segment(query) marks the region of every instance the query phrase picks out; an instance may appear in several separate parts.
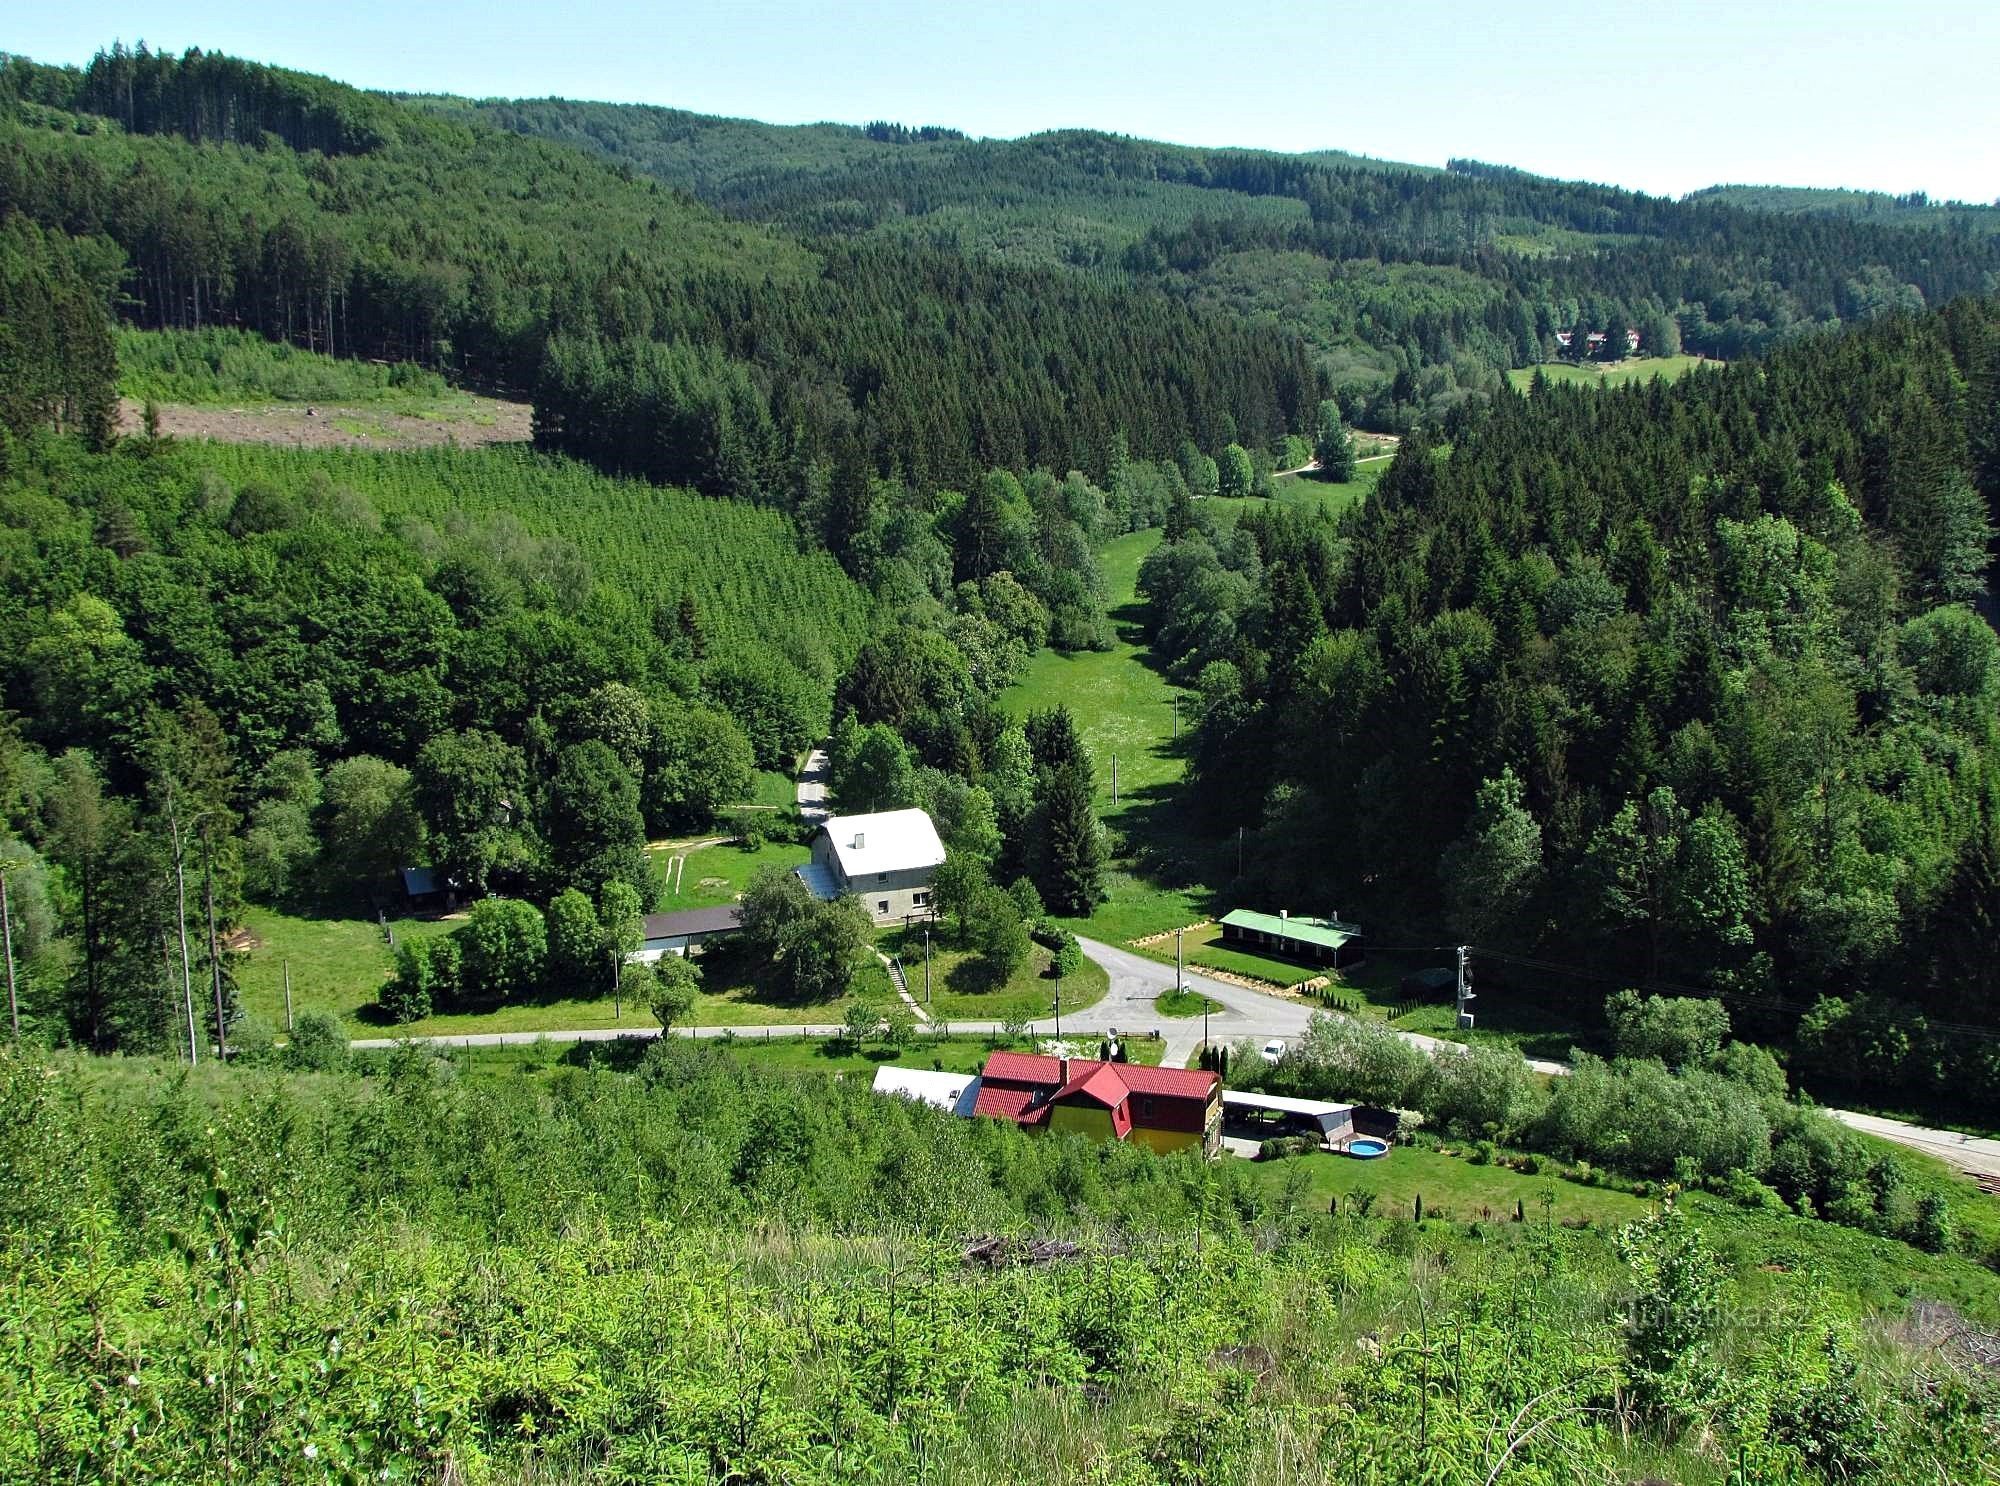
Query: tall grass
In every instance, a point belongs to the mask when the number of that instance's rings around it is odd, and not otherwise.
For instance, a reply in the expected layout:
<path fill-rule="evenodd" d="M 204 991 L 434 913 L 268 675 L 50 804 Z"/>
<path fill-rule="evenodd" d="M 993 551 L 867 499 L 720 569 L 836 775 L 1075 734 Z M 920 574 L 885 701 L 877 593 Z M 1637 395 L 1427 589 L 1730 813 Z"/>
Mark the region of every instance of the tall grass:
<path fill-rule="evenodd" d="M 443 377 L 408 362 L 389 364 L 338 359 L 234 329 L 213 328 L 196 331 L 121 331 L 118 338 L 119 388 L 123 395 L 137 399 L 186 404 L 278 402 L 372 403 L 387 401 L 433 401 L 450 391 Z"/>

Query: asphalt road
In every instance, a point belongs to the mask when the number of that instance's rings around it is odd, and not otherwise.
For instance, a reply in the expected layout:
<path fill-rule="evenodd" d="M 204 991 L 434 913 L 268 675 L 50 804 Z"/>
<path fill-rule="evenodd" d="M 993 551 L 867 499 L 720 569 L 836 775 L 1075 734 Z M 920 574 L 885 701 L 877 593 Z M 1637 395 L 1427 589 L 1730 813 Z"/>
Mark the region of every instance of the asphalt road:
<path fill-rule="evenodd" d="M 1152 1003 L 1175 984 L 1174 968 L 1095 940 L 1079 939 L 1080 946 L 1111 978 L 1108 992 L 1096 1005 L 1060 1018 L 1060 1032 L 1095 1039 L 1114 1029 L 1127 1034 L 1160 1033 L 1166 1042 L 1163 1065 L 1184 1066 L 1202 1040 L 1203 1018 L 1163 1018 Z M 1299 1037 L 1320 1007 L 1247 989 L 1184 970 L 1181 983 L 1221 1004 L 1207 1019 L 1209 1037 L 1219 1043 Z M 1930 1155 L 1967 1174 L 2000 1179 L 2000 1141 L 1837 1109 L 1826 1112 L 1844 1125 Z M 408 1040 L 446 1047 L 528 1045 L 538 1042 L 591 1042 L 660 1035 L 658 1028 L 479 1033 L 410 1039 L 372 1038 L 352 1041 L 355 1049 L 388 1049 Z M 830 1037 L 843 1030 L 834 1024 L 675 1028 L 674 1035 L 700 1038 L 778 1036 Z M 1463 1045 L 1407 1031 L 1401 1036 L 1431 1053 Z M 951 1022 L 950 1031 L 978 1034 L 1000 1031 L 998 1021 Z M 1533 1070 L 1555 1076 L 1567 1075 L 1568 1065 L 1547 1060 L 1528 1060 Z M 1030 1027 L 1037 1036 L 1055 1036 L 1058 1020 L 1052 1016 L 1035 1020 Z"/>

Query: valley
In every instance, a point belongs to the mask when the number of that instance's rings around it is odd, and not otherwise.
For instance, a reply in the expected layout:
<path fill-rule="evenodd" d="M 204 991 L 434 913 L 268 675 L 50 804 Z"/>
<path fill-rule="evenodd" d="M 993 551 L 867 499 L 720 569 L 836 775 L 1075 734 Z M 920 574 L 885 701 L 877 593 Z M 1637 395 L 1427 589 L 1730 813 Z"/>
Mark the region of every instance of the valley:
<path fill-rule="evenodd" d="M 2000 649 L 1989 594 L 2000 498 L 2000 242 L 1987 207 L 1879 192 L 1736 186 L 1665 196 L 1483 163 L 1187 145 L 1080 127 L 986 137 L 938 124 L 773 124 L 661 106 L 376 89 L 226 54 L 113 45 L 73 64 L 0 54 L 0 918 L 10 1013 L 0 1073 L 0 1253 L 12 1363 L 0 1372 L 0 1481 L 1012 1483 L 1023 1470 L 1077 1486 L 1988 1481 L 2000 1446 Z"/>

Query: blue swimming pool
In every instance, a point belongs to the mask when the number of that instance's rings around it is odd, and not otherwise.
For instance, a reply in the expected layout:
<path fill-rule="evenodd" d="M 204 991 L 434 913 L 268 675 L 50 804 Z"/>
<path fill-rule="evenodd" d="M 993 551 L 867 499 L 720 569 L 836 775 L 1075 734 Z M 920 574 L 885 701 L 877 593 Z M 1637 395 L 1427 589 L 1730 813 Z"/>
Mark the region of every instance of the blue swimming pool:
<path fill-rule="evenodd" d="M 1347 1147 L 1347 1154 L 1360 1159 L 1373 1159 L 1386 1155 L 1389 1146 L 1383 1141 L 1368 1137 L 1359 1137 L 1352 1140 Z"/>

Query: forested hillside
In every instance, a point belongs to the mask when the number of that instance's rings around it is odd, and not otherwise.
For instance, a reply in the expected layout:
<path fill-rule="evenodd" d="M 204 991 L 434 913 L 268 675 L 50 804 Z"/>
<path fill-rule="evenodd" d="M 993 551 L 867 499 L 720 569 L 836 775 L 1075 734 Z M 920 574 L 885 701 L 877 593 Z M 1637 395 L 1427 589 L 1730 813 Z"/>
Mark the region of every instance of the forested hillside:
<path fill-rule="evenodd" d="M 1555 332 L 1574 332 L 1579 356 L 1591 331 L 1609 332 L 1607 354 L 1623 355 L 1622 331 L 1636 329 L 1648 354 L 1695 352 L 1724 359 L 1761 352 L 1807 330 L 1930 305 L 2000 286 L 2000 245 L 1941 211 L 1842 212 L 1800 221 L 1705 195 L 1683 203 L 1460 160 L 1443 172 L 1347 157 L 1186 148 L 1074 130 L 1014 140 L 964 140 L 948 132 L 818 126 L 794 130 L 655 109 L 548 101 L 469 104 L 429 100 L 454 115 L 584 147 L 694 193 L 734 216 L 787 225 L 821 239 L 858 239 L 940 247 L 986 262 L 1059 266 L 1164 289 L 1190 304 L 1295 330 L 1309 338 L 1351 421 L 1388 429 L 1499 388 L 1497 372 L 1567 355 Z"/>
<path fill-rule="evenodd" d="M 1338 906 L 1397 935 L 1449 935 L 1634 981 L 1676 981 L 1734 998 L 1775 1037 L 1794 1033 L 1820 1087 L 1909 1084 L 2000 1102 L 2000 1042 L 1922 1022 L 2000 1024 L 2000 733 L 2000 643 L 1969 602 L 1982 591 L 2000 484 L 2000 315 L 1992 301 L 1963 301 L 1942 312 L 1792 346 L 1757 364 L 1604 394 L 1550 386 L 1468 409 L 1434 434 L 1409 440 L 1372 497 L 1332 534 L 1270 513 L 1229 525 L 1192 511 L 1141 573 L 1157 644 L 1203 700 L 1193 788 L 1217 825 L 1238 823 L 1246 792 L 1265 799 L 1253 877 L 1259 894 L 1306 909 Z"/>
<path fill-rule="evenodd" d="M 1713 199 L 1770 212 L 1861 217 L 1867 220 L 1897 224 L 1968 228 L 1986 232 L 2000 231 L 2000 204 L 1979 204 L 1956 201 L 1935 201 L 1922 191 L 1897 195 L 1876 191 L 1776 186 L 1720 185 L 1692 193 L 1690 199 Z"/>
<path fill-rule="evenodd" d="M 961 484 L 988 466 L 1108 472 L 1117 440 L 1140 457 L 1163 457 L 1188 435 L 1214 450 L 1236 439 L 1260 447 L 1306 423 L 1318 391 L 1304 353 L 1290 337 L 1196 311 L 1158 290 L 977 263 L 947 253 L 829 241 L 808 244 L 784 230 L 732 223 L 691 198 L 579 153 L 306 76 L 193 52 L 183 59 L 114 49 L 80 72 L 11 61 L 0 72 L 0 213 L 89 244 L 93 263 L 127 259 L 124 311 L 142 325 L 189 329 L 222 322 L 339 354 L 399 358 L 536 391 L 548 445 L 607 465 L 749 498 L 794 504 L 841 458 L 932 486 Z M 633 423 L 667 431 L 636 439 Z"/>

